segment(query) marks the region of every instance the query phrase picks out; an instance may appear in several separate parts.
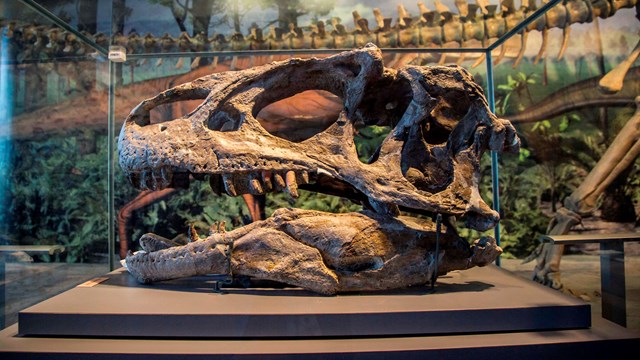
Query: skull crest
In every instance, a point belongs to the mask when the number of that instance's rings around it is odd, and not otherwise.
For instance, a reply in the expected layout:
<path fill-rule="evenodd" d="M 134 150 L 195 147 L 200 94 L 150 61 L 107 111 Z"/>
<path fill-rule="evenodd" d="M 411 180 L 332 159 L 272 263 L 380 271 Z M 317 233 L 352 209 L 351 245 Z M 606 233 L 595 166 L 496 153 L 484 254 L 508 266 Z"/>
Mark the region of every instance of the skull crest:
<path fill-rule="evenodd" d="M 241 71 L 213 74 L 165 91 L 139 104 L 126 119 L 119 138 L 120 165 L 133 184 L 140 189 L 158 189 L 188 186 L 190 176 L 207 175 L 215 193 L 225 192 L 232 196 L 284 191 L 295 197 L 299 188 L 343 196 L 360 203 L 377 218 L 395 219 L 401 212 L 432 215 L 439 214 L 463 218 L 467 227 L 483 231 L 494 227 L 500 218 L 480 197 L 478 187 L 480 158 L 486 149 L 497 151 L 518 151 L 519 140 L 512 125 L 491 113 L 481 90 L 468 72 L 457 66 L 407 66 L 397 70 L 384 68 L 381 51 L 374 44 L 322 59 L 292 59 Z M 258 113 L 268 105 L 308 90 L 323 90 L 343 99 L 343 107 L 336 120 L 327 128 L 301 141 L 293 141 L 274 135 L 265 129 L 258 120 Z M 393 128 L 367 163 L 359 160 L 354 138 L 360 126 L 385 125 Z M 151 123 L 150 111 L 159 105 L 194 99 L 205 99 L 195 110 L 181 118 L 161 123 Z M 141 276 L 143 281 L 168 277 Z M 329 293 L 346 289 L 333 287 Z M 327 252 L 320 252 L 326 264 Z M 299 242 L 304 235 L 298 234 L 294 238 Z M 462 257 L 473 256 L 469 249 Z M 287 282 L 288 278 L 276 278 Z"/>

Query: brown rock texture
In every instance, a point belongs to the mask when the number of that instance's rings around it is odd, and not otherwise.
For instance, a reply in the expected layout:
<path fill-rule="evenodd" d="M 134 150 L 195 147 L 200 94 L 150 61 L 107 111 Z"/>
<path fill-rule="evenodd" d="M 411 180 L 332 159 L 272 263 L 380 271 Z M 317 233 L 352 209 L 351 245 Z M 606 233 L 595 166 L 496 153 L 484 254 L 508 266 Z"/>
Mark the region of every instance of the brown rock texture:
<path fill-rule="evenodd" d="M 492 114 L 480 88 L 468 72 L 457 66 L 384 68 L 380 50 L 371 43 L 362 48 L 321 59 L 291 59 L 241 71 L 213 74 L 165 91 L 139 104 L 125 120 L 119 139 L 120 165 L 135 187 L 156 190 L 171 187 L 188 187 L 190 178 L 208 178 L 213 191 L 233 196 L 281 191 L 297 197 L 299 188 L 343 196 L 362 204 L 366 210 L 362 213 L 345 215 L 301 212 L 297 210 L 276 213 L 272 219 L 234 231 L 231 242 L 219 240 L 231 236 L 216 234 L 182 248 L 173 247 L 127 258 L 130 271 L 144 282 L 205 273 L 233 273 L 280 281 L 328 294 L 345 291 L 378 290 L 403 287 L 428 282 L 435 270 L 437 256 L 443 258 L 437 270 L 459 269 L 491 262 L 501 250 L 490 239 L 482 239 L 470 247 L 456 235 L 452 219 L 460 217 L 470 229 L 485 230 L 495 226 L 500 216 L 487 206 L 478 193 L 479 161 L 485 150 L 518 151 L 519 140 L 511 123 Z M 327 128 L 327 118 L 304 119 L 305 137 L 268 132 L 261 123 L 258 114 L 270 105 L 309 90 L 324 91 L 342 99 L 342 111 Z M 360 127 L 383 125 L 393 128 L 367 163 L 359 160 L 353 138 Z M 204 100 L 196 109 L 181 118 L 152 124 L 150 111 L 160 105 L 197 99 Z M 434 227 L 432 222 L 399 218 L 400 211 L 431 216 L 441 213 L 447 220 L 441 246 L 436 257 Z M 214 250 L 225 244 L 230 262 L 225 269 L 220 251 L 196 251 L 202 241 Z M 175 264 L 158 266 L 154 259 Z M 314 121 L 318 121 L 317 129 L 309 133 Z"/>

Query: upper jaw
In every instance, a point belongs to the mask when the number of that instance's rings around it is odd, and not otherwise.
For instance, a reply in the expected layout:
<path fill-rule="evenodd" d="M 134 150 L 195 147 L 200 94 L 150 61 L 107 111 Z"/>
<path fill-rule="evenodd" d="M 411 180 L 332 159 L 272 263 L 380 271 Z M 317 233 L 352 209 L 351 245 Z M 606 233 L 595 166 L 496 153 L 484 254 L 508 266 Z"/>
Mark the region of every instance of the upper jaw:
<path fill-rule="evenodd" d="M 483 149 L 503 150 L 506 138 L 516 141 L 513 129 L 490 114 L 474 84 L 458 81 L 475 94 L 475 99 L 469 113 L 457 122 L 445 145 L 425 145 L 425 157 L 432 159 L 432 180 L 439 171 L 447 172 L 442 181 L 432 188 L 420 185 L 420 177 L 402 168 L 408 133 L 416 136 L 415 130 L 432 109 L 435 93 L 449 91 L 448 84 L 439 84 L 440 74 L 458 79 L 471 76 L 449 67 L 435 68 L 432 75 L 418 68 L 389 72 L 382 69 L 379 53 L 370 50 L 355 52 L 358 66 L 347 66 L 351 61 L 348 54 L 333 58 L 335 68 L 330 68 L 331 76 L 342 76 L 339 87 L 331 88 L 316 73 L 313 85 L 298 86 L 297 91 L 314 86 L 341 95 L 345 102 L 344 109 L 337 121 L 326 130 L 300 143 L 290 142 L 270 134 L 256 121 L 254 112 L 283 96 L 281 81 L 292 82 L 281 77 L 303 68 L 323 69 L 322 60 L 297 60 L 275 65 L 271 68 L 211 76 L 169 90 L 140 104 L 125 121 L 119 138 L 120 164 L 137 188 L 157 190 L 169 187 L 186 187 L 191 179 L 208 177 L 213 190 L 218 193 L 225 192 L 233 196 L 244 194 L 261 194 L 273 191 L 284 191 L 296 198 L 298 186 L 351 198 L 366 204 L 379 212 L 396 215 L 400 209 L 429 214 L 441 213 L 467 218 L 467 227 L 485 230 L 495 225 L 500 217 L 482 201 L 477 189 L 479 159 Z M 413 94 L 406 109 L 399 107 L 403 112 L 394 129 L 381 145 L 378 158 L 370 164 L 360 162 L 354 144 L 354 121 L 370 100 L 364 90 L 376 92 L 368 84 L 382 84 L 394 85 L 401 89 L 410 84 L 411 90 L 403 92 L 401 97 Z M 186 117 L 158 124 L 150 124 L 148 114 L 153 106 L 179 100 L 196 98 L 208 100 Z M 425 86 L 421 82 L 434 74 L 434 78 Z M 367 61 L 378 65 L 367 69 Z M 276 76 L 276 81 L 264 74 Z M 297 77 L 307 73 L 303 70 Z"/>
<path fill-rule="evenodd" d="M 191 178 L 208 180 L 213 191 L 218 194 L 225 193 L 234 196 L 245 194 L 261 195 L 270 192 L 284 192 L 295 198 L 300 188 L 342 196 L 364 204 L 379 212 L 396 215 L 399 209 L 416 213 L 431 214 L 439 213 L 460 216 L 467 214 L 477 215 L 471 223 L 471 228 L 484 229 L 494 226 L 499 217 L 491 211 L 477 195 L 473 200 L 477 207 L 471 207 L 469 201 L 449 201 L 454 197 L 470 199 L 474 197 L 471 184 L 466 184 L 463 174 L 453 174 L 453 181 L 441 191 L 434 193 L 419 189 L 394 168 L 389 166 L 384 158 L 370 164 L 363 164 L 358 160 L 355 150 L 351 151 L 349 146 L 343 147 L 342 154 L 336 154 L 330 149 L 313 149 L 309 152 L 308 143 L 313 143 L 314 137 L 302 143 L 288 143 L 286 148 L 281 144 L 282 140 L 267 133 L 260 144 L 242 141 L 242 137 L 232 132 L 219 132 L 216 137 L 200 138 L 196 145 L 193 141 L 197 132 L 185 119 L 144 126 L 131 123 L 123 129 L 120 144 L 120 161 L 132 184 L 140 189 L 159 190 L 169 187 L 187 188 Z M 349 122 L 333 125 L 327 132 L 340 142 L 353 140 L 353 130 Z M 224 148 L 234 150 L 230 153 L 221 154 L 217 149 Z M 144 140 L 151 138 L 156 139 L 151 145 Z M 321 138 L 329 135 L 319 134 Z"/>

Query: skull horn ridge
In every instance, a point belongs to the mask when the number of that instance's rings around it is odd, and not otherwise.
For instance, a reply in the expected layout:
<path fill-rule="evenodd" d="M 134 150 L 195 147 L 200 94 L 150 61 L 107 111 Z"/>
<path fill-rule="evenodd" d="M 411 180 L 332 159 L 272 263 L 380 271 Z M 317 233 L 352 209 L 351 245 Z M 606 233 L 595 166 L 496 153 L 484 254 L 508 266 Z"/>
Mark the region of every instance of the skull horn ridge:
<path fill-rule="evenodd" d="M 457 66 L 422 67 L 406 66 L 396 71 L 384 67 L 380 50 L 373 44 L 323 59 L 292 59 L 241 71 L 213 74 L 165 91 L 139 104 L 126 119 L 119 137 L 120 165 L 133 184 L 140 189 L 157 189 L 186 186 L 190 174 L 208 175 L 213 191 L 224 191 L 233 196 L 246 193 L 259 194 L 271 191 L 286 191 L 296 197 L 298 187 L 349 197 L 382 214 L 395 215 L 401 210 L 418 213 L 453 215 L 464 218 L 467 227 L 483 231 L 494 226 L 500 218 L 479 196 L 478 187 L 480 158 L 485 150 L 514 151 L 519 150 L 519 140 L 512 125 L 491 113 L 481 90 L 468 72 Z M 293 142 L 273 135 L 263 128 L 256 117 L 263 107 L 307 90 L 324 90 L 343 98 L 344 106 L 336 122 L 323 131 L 301 142 Z M 393 128 L 367 164 L 359 160 L 354 141 L 357 127 L 363 125 L 388 125 Z M 205 100 L 195 110 L 181 118 L 155 124 L 150 123 L 150 111 L 158 105 L 196 99 Z"/>

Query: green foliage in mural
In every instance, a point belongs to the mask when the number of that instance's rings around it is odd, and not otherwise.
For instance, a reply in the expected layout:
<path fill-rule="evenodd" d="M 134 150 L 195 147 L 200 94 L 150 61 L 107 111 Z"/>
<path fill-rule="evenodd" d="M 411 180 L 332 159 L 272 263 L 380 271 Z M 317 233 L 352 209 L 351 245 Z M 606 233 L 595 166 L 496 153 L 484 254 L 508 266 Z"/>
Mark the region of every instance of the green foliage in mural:
<path fill-rule="evenodd" d="M 496 114 L 503 115 L 507 113 L 521 111 L 527 106 L 533 104 L 533 98 L 531 93 L 530 86 L 536 84 L 537 74 L 527 74 L 523 72 L 518 72 L 513 75 L 508 75 L 506 79 L 506 83 L 497 85 Z"/>
<path fill-rule="evenodd" d="M 107 245 L 106 239 L 108 226 L 107 221 L 107 154 L 105 137 L 94 138 L 92 133 L 77 137 L 54 137 L 41 141 L 16 141 L 11 144 L 11 173 L 3 174 L 9 177 L 7 192 L 10 201 L 3 214 L 1 234 L 3 242 L 10 244 L 33 245 L 63 245 L 66 251 L 63 255 L 67 262 L 83 262 L 93 258 L 98 254 L 105 254 Z M 80 150 L 84 147 L 83 140 L 88 138 L 95 139 L 95 152 L 82 154 Z"/>

